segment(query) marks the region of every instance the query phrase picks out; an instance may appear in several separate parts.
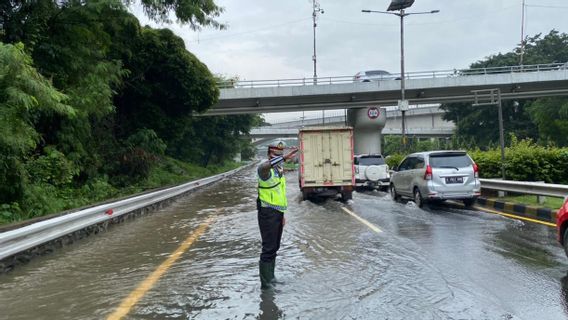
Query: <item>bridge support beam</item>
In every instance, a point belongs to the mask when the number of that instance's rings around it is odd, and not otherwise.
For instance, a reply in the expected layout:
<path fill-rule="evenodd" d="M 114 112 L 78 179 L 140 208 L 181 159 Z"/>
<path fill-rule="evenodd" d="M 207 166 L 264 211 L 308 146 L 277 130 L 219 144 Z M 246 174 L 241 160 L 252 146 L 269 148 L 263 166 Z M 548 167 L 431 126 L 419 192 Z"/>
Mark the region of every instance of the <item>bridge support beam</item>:
<path fill-rule="evenodd" d="M 377 107 L 369 107 L 365 108 L 349 109 L 347 115 L 348 124 L 354 128 L 354 148 L 355 154 L 378 153 L 382 153 L 382 131 L 386 123 L 386 109 Z"/>

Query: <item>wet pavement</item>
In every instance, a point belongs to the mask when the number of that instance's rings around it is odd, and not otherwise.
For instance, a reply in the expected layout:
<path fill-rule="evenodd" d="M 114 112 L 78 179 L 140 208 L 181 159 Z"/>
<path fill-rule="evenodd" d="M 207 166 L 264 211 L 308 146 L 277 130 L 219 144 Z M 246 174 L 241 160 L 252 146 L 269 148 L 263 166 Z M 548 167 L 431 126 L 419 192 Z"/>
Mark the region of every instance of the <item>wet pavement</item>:
<path fill-rule="evenodd" d="M 568 260 L 555 240 L 555 228 L 504 218 L 496 215 L 445 205 L 421 210 L 411 202 L 393 202 L 387 194 L 377 192 L 355 193 L 353 201 L 346 204 L 332 200 L 319 204 L 301 200 L 295 172 L 288 175 L 290 208 L 275 273 L 280 282 L 275 291 L 261 293 L 258 275 L 258 259 L 260 240 L 255 211 L 256 182 L 252 168 L 226 180 L 193 193 L 169 207 L 153 214 L 111 228 L 108 232 L 85 239 L 0 276 L 0 319 L 103 319 L 109 316 L 134 289 L 159 266 L 209 217 L 214 219 L 205 232 L 159 279 L 128 313 L 126 319 L 466 319 L 568 319 Z M 347 208 L 382 230 L 378 233 L 344 212 L 341 207 Z"/>

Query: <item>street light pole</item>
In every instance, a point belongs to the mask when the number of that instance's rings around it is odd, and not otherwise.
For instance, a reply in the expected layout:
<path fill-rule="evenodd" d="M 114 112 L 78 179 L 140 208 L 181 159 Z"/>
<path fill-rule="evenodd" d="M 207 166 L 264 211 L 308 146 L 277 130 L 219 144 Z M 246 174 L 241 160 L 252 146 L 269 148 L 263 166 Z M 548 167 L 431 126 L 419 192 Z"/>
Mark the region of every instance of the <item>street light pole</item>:
<path fill-rule="evenodd" d="M 401 9 L 399 14 L 400 18 L 400 28 L 401 32 L 400 34 L 401 56 L 401 99 L 403 105 L 405 100 L 405 75 L 404 52 L 404 21 L 405 13 L 404 9 Z M 406 110 L 403 108 L 401 108 L 402 135 L 402 140 L 403 148 L 406 150 L 407 141 L 406 136 L 406 129 L 405 120 L 406 120 L 405 116 Z"/>
<path fill-rule="evenodd" d="M 400 57 L 401 61 L 401 99 L 399 102 L 399 108 L 401 112 L 402 132 L 402 140 L 403 148 L 406 149 L 407 142 L 406 139 L 406 127 L 405 123 L 406 119 L 406 115 L 405 114 L 408 107 L 408 101 L 406 100 L 405 89 L 405 67 L 404 60 L 405 62 L 404 47 L 404 17 L 411 15 L 422 14 L 432 14 L 440 12 L 439 10 L 433 10 L 425 12 L 418 12 L 408 13 L 403 10 L 413 4 L 415 0 L 407 0 L 407 2 L 400 8 L 399 12 L 382 11 L 370 10 L 362 10 L 363 13 L 377 13 L 390 14 L 395 15 L 400 17 L 400 39 L 401 53 Z M 391 7 L 388 8 L 391 10 Z"/>

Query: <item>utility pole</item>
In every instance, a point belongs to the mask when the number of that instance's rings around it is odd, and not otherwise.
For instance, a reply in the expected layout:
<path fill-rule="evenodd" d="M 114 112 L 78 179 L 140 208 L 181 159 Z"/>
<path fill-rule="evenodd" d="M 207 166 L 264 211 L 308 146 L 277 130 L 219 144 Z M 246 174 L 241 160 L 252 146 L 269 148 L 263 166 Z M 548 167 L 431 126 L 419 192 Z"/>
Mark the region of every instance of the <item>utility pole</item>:
<path fill-rule="evenodd" d="M 520 60 L 520 64 L 522 67 L 523 63 L 525 44 L 524 34 L 525 20 L 526 0 L 522 0 L 522 10 L 521 29 L 521 39 Z"/>
<path fill-rule="evenodd" d="M 313 8 L 312 16 L 313 20 L 313 54 L 312 58 L 313 62 L 313 84 L 317 86 L 317 55 L 316 36 L 317 20 L 319 13 L 324 14 L 324 10 L 322 9 L 321 8 L 317 0 L 312 0 Z M 325 110 L 322 110 L 322 122 L 325 123 Z"/>
<path fill-rule="evenodd" d="M 497 88 L 495 89 L 475 90 L 471 92 L 474 94 L 474 102 L 473 106 L 478 106 L 497 105 L 498 109 L 499 132 L 501 155 L 501 173 L 503 181 L 506 177 L 505 172 L 505 150 L 504 133 L 503 116 L 502 107 L 501 90 Z"/>
<path fill-rule="evenodd" d="M 317 0 L 312 0 L 313 4 L 313 11 L 312 15 L 313 19 L 313 55 L 312 59 L 313 61 L 313 78 L 314 84 L 317 84 L 317 58 L 316 37 L 317 20 L 319 13 L 324 14 L 324 10 L 322 9 L 321 8 Z"/>

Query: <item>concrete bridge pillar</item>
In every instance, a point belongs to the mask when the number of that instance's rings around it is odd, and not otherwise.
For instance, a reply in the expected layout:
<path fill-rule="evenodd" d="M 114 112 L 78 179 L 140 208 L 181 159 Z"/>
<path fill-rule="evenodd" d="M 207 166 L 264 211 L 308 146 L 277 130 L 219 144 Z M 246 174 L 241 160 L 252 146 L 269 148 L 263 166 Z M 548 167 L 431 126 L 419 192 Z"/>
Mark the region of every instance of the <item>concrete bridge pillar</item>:
<path fill-rule="evenodd" d="M 382 153 L 382 147 L 381 143 L 382 137 L 382 131 L 386 123 L 386 109 L 377 107 L 369 107 L 365 108 L 348 109 L 347 116 L 348 124 L 354 128 L 354 148 L 355 154 L 374 153 Z"/>

